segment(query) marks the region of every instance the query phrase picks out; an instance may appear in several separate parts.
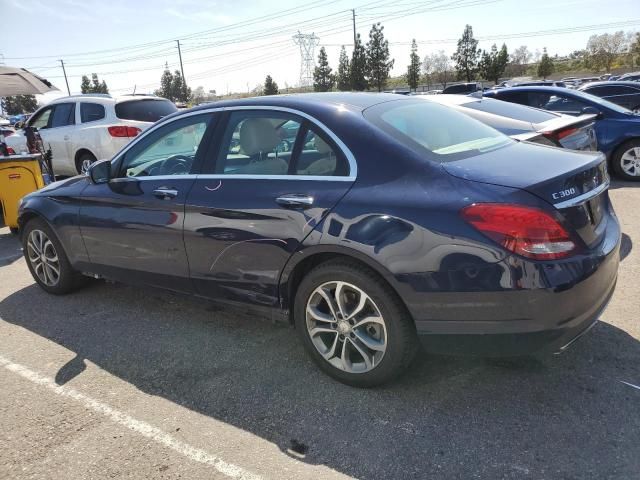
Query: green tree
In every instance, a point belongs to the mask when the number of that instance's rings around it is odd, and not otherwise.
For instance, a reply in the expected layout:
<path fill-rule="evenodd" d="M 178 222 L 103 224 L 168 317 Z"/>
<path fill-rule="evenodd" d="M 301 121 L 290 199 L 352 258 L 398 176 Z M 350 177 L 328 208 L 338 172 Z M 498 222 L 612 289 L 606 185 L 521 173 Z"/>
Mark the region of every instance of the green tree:
<path fill-rule="evenodd" d="M 394 60 L 390 58 L 389 45 L 384 36 L 384 27 L 379 22 L 372 25 L 369 35 L 369 41 L 366 48 L 366 56 L 367 76 L 371 85 L 377 88 L 379 92 L 385 87 L 388 80 L 390 71 L 394 64 Z"/>
<path fill-rule="evenodd" d="M 191 90 L 187 86 L 179 70 L 175 70 L 174 74 L 172 76 L 171 89 L 170 87 L 171 95 L 171 100 L 175 102 L 181 102 L 185 103 L 189 102 L 191 95 Z"/>
<path fill-rule="evenodd" d="M 555 68 L 553 61 L 549 56 L 546 47 L 543 49 L 543 53 L 537 68 L 537 75 L 542 78 L 546 80 L 546 77 L 550 75 L 554 72 Z"/>
<path fill-rule="evenodd" d="M 420 78 L 421 59 L 417 52 L 417 44 L 415 39 L 413 39 L 411 47 L 410 60 L 407 71 L 407 82 L 410 89 L 416 90 L 418 86 Z"/>
<path fill-rule="evenodd" d="M 326 52 L 324 45 L 320 50 L 318 58 L 318 66 L 314 70 L 314 91 L 319 92 L 326 92 L 332 90 L 335 83 L 335 77 L 329 64 Z"/>
<path fill-rule="evenodd" d="M 479 64 L 479 71 L 482 78 L 493 81 L 496 85 L 498 83 L 499 79 L 504 73 L 509 58 L 506 46 L 504 43 L 499 51 L 494 43 L 491 48 L 490 52 L 483 51 L 481 57 Z"/>
<path fill-rule="evenodd" d="M 89 78 L 85 75 L 82 76 L 81 85 L 81 93 L 86 94 L 96 93 L 105 94 L 109 93 L 108 87 L 105 81 L 100 82 L 97 73 L 92 73 L 90 82 Z"/>
<path fill-rule="evenodd" d="M 82 94 L 86 94 L 91 92 L 91 84 L 89 78 L 85 75 L 83 75 L 81 81 L 81 92 Z"/>
<path fill-rule="evenodd" d="M 631 57 L 631 66 L 637 65 L 640 66 L 640 32 L 635 34 L 635 38 L 631 40 L 629 49 L 629 53 Z"/>
<path fill-rule="evenodd" d="M 37 101 L 35 95 L 16 95 L 14 96 L 4 97 L 1 101 L 2 111 L 9 115 L 16 115 L 26 113 L 31 113 L 37 109 Z"/>
<path fill-rule="evenodd" d="M 462 37 L 457 41 L 457 48 L 452 57 L 452 59 L 455 63 L 458 74 L 458 79 L 466 79 L 467 83 L 475 79 L 477 71 L 480 53 L 477 47 L 479 42 L 473 36 L 473 31 L 471 25 L 466 24 Z"/>
<path fill-rule="evenodd" d="M 344 46 L 342 46 L 339 59 L 337 78 L 337 86 L 338 90 L 343 91 L 347 91 L 351 89 L 350 70 L 350 66 L 349 59 L 347 55 L 346 50 Z"/>
<path fill-rule="evenodd" d="M 589 57 L 589 62 L 595 69 L 609 72 L 615 59 L 626 51 L 628 46 L 628 38 L 623 31 L 619 31 L 612 34 L 606 33 L 600 35 L 595 34 L 590 37 L 587 44 L 587 50 Z"/>
<path fill-rule="evenodd" d="M 174 102 L 172 86 L 173 82 L 173 76 L 169 69 L 167 65 L 165 65 L 165 69 L 161 77 L 160 85 L 161 85 L 159 89 L 155 91 L 155 94 L 161 97 L 165 98 Z"/>
<path fill-rule="evenodd" d="M 276 82 L 274 81 L 270 75 L 267 75 L 265 79 L 263 90 L 263 95 L 277 95 L 279 92 L 278 86 Z"/>
<path fill-rule="evenodd" d="M 356 43 L 350 64 L 350 89 L 356 91 L 363 91 L 368 88 L 367 75 L 367 63 L 366 52 L 361 40 L 360 34 L 357 34 L 356 39 Z"/>

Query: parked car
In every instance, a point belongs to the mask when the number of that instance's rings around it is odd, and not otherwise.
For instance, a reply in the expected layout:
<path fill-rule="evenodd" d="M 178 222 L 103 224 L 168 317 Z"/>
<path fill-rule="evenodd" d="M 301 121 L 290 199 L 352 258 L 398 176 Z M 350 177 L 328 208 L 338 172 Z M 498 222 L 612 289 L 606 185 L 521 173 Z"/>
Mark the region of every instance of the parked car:
<path fill-rule="evenodd" d="M 104 94 L 86 94 L 59 98 L 36 111 L 26 123 L 27 126 L 37 127 L 46 148 L 51 148 L 54 174 L 67 176 L 85 172 L 90 164 L 99 159 L 110 158 L 139 133 L 161 118 L 176 111 L 175 105 L 168 100 L 153 96 L 127 95 L 115 98 Z M 25 132 L 21 130 L 7 139 L 7 145 L 18 153 L 28 150 Z"/>
<path fill-rule="evenodd" d="M 585 114 L 597 114 L 595 129 L 599 150 L 605 153 L 613 170 L 619 177 L 629 180 L 640 181 L 640 116 L 636 115 L 630 110 L 598 97 L 581 91 L 551 87 L 514 87 L 514 88 L 495 91 L 485 92 L 486 96 L 497 99 L 534 107 L 574 116 Z"/>
<path fill-rule="evenodd" d="M 220 102 L 168 116 L 136 138 L 112 159 L 93 164 L 87 175 L 67 179 L 25 197 L 20 205 L 20 226 L 26 261 L 35 280 L 45 291 L 59 295 L 75 289 L 83 274 L 197 294 L 251 313 L 294 324 L 306 350 L 320 368 L 338 380 L 355 386 L 371 386 L 391 380 L 411 362 L 420 338 L 428 351 L 522 355 L 533 352 L 562 350 L 593 325 L 612 294 L 616 282 L 621 231 L 609 199 L 605 157 L 599 152 L 576 152 L 515 141 L 464 114 L 425 99 L 387 94 L 328 93 L 262 97 Z M 295 122 L 299 130 L 292 152 L 278 153 L 281 126 Z M 232 141 L 237 132 L 241 149 L 236 151 Z"/>
<path fill-rule="evenodd" d="M 589 94 L 594 95 L 631 110 L 636 113 L 640 113 L 640 82 L 626 81 L 604 81 L 602 82 L 594 82 L 581 86 L 579 90 Z"/>
<path fill-rule="evenodd" d="M 614 75 L 610 76 L 607 80 L 610 81 L 616 81 L 620 79 L 620 75 Z"/>
<path fill-rule="evenodd" d="M 566 86 L 565 82 L 561 81 L 530 81 L 528 82 L 520 82 L 514 83 L 510 86 L 547 86 L 566 87 Z"/>
<path fill-rule="evenodd" d="M 577 118 L 489 98 L 481 98 L 459 95 L 442 95 L 434 97 L 429 97 L 428 100 L 454 108 L 480 121 L 517 140 L 531 142 L 577 150 L 597 151 L 597 143 L 594 128 L 594 122 L 596 115 L 583 115 Z"/>
<path fill-rule="evenodd" d="M 482 85 L 475 82 L 469 83 L 462 83 L 458 84 L 450 85 L 444 88 L 441 93 L 444 94 L 468 94 L 473 93 L 478 91 L 482 91 Z"/>
<path fill-rule="evenodd" d="M 632 72 L 622 75 L 617 79 L 620 81 L 640 81 L 640 72 Z"/>

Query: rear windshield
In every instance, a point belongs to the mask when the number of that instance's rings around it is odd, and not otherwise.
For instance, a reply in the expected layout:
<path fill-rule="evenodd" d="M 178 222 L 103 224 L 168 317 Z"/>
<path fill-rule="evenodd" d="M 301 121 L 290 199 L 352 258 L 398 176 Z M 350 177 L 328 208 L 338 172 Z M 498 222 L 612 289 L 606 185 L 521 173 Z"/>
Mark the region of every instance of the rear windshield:
<path fill-rule="evenodd" d="M 556 119 L 558 115 L 534 108 L 490 98 L 483 98 L 482 100 L 469 102 L 461 105 L 462 107 L 469 108 L 480 111 L 531 123 L 536 124 Z"/>
<path fill-rule="evenodd" d="M 464 114 L 442 105 L 418 97 L 416 100 L 407 100 L 387 102 L 366 109 L 364 113 L 365 118 L 398 140 L 406 144 L 419 153 L 430 152 L 430 159 L 442 163 L 458 160 L 506 146 L 513 142 L 510 138 L 494 129 Z"/>
<path fill-rule="evenodd" d="M 161 118 L 177 111 L 177 107 L 170 101 L 162 99 L 141 99 L 122 102 L 116 104 L 115 109 L 116 116 L 121 119 L 148 122 L 155 122 Z"/>

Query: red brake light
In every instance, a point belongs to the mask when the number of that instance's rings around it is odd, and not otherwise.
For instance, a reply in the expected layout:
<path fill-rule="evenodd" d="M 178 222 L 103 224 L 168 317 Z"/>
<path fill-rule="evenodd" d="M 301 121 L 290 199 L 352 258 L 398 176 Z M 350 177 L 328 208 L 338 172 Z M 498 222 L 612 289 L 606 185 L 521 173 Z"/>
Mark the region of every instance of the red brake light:
<path fill-rule="evenodd" d="M 15 155 L 15 150 L 13 148 L 9 147 L 7 147 L 7 154 L 10 155 Z"/>
<path fill-rule="evenodd" d="M 141 131 L 139 128 L 130 126 L 112 126 L 108 127 L 109 134 L 113 137 L 134 137 L 138 135 Z"/>
<path fill-rule="evenodd" d="M 556 140 L 560 140 L 578 131 L 578 128 L 572 127 L 557 131 L 543 132 L 543 135 L 547 137 L 552 138 Z"/>
<path fill-rule="evenodd" d="M 563 226 L 548 213 L 534 208 L 516 205 L 506 204 L 478 203 L 464 208 L 461 213 L 463 218 L 481 232 L 501 245 L 507 250 L 532 259 L 545 260 L 564 258 L 568 256 L 575 250 L 576 246 Z"/>

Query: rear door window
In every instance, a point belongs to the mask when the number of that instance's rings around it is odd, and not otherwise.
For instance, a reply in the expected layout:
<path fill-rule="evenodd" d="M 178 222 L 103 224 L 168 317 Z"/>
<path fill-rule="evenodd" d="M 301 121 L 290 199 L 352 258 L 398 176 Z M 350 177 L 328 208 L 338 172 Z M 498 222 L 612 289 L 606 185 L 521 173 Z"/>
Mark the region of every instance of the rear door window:
<path fill-rule="evenodd" d="M 164 117 L 178 111 L 177 107 L 170 101 L 161 99 L 140 99 L 121 102 L 116 104 L 115 109 L 116 116 L 120 119 L 147 122 L 155 122 Z"/>
<path fill-rule="evenodd" d="M 103 105 L 94 103 L 84 103 L 84 102 L 80 104 L 80 109 L 81 123 L 86 123 L 100 120 L 105 118 L 105 109 Z"/>
<path fill-rule="evenodd" d="M 296 162 L 295 171 L 296 175 L 315 176 L 349 176 L 349 166 L 341 151 L 337 148 L 322 134 L 317 131 L 313 128 L 305 128 L 302 134 L 302 144 L 299 155 Z"/>
<path fill-rule="evenodd" d="M 216 164 L 216 173 L 225 174 L 250 175 L 287 175 L 296 139 L 302 123 L 298 118 L 291 115 L 278 112 L 233 112 L 229 119 L 222 144 L 222 148 Z"/>
<path fill-rule="evenodd" d="M 51 128 L 63 127 L 64 126 L 75 125 L 75 103 L 61 103 L 54 106 L 51 124 Z"/>

